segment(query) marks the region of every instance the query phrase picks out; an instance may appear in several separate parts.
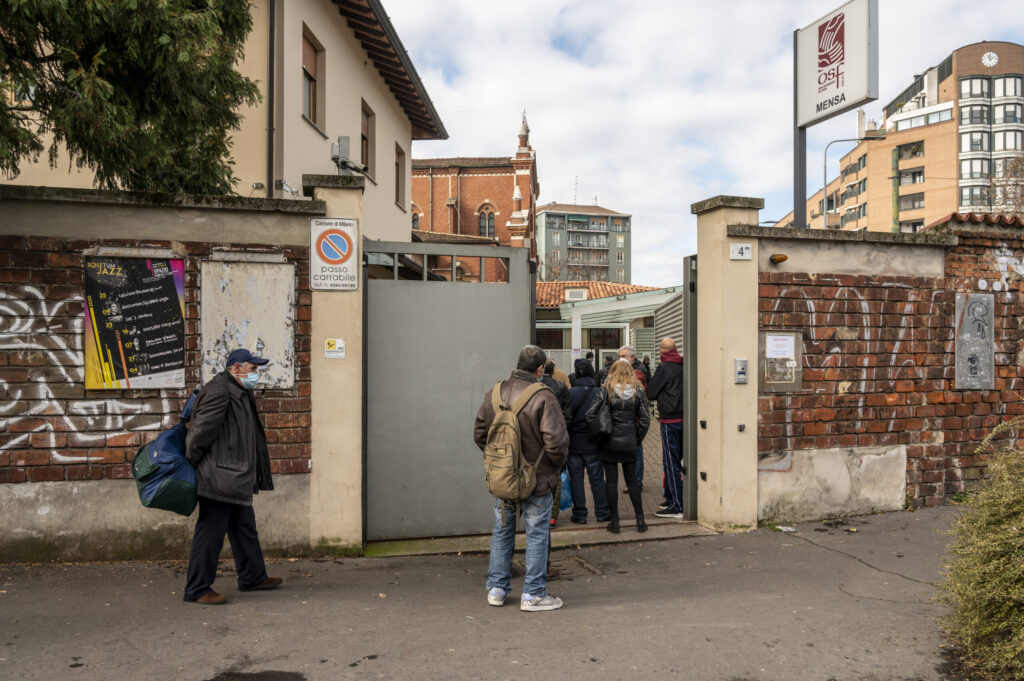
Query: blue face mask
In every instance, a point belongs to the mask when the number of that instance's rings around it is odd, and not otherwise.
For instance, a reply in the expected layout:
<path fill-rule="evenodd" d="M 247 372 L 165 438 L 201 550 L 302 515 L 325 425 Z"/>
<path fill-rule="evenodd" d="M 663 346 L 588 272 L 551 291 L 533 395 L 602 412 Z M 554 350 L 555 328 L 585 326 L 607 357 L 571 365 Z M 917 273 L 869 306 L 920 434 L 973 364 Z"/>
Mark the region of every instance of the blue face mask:
<path fill-rule="evenodd" d="M 252 372 L 241 378 L 241 385 L 245 388 L 250 390 L 255 388 L 259 382 L 260 376 L 258 372 Z"/>

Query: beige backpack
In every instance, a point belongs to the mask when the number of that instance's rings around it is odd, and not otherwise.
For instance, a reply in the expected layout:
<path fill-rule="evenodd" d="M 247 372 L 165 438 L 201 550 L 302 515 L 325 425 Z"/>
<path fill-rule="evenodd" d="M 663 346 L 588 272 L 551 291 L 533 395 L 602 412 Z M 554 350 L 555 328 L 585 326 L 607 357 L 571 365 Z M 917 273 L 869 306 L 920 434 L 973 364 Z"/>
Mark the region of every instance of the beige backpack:
<path fill-rule="evenodd" d="M 502 400 L 500 392 L 502 385 L 500 380 L 492 390 L 491 396 L 495 417 L 488 431 L 484 452 L 485 483 L 490 493 L 497 498 L 511 502 L 521 501 L 532 495 L 536 485 L 536 467 L 540 459 L 532 463 L 523 456 L 518 415 L 532 397 L 542 390 L 549 390 L 543 383 L 537 382 L 526 389 L 510 407 Z"/>

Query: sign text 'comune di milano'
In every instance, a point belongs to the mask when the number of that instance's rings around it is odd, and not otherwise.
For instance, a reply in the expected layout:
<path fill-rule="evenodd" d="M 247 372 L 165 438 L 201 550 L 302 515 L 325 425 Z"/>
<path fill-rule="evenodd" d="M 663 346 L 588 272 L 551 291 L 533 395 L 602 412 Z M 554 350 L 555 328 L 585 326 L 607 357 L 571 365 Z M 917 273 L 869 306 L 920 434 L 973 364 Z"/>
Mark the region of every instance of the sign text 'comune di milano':
<path fill-rule="evenodd" d="M 313 218 L 310 222 L 310 232 L 311 238 L 309 263 L 310 289 L 315 290 L 329 290 L 352 291 L 358 290 L 359 279 L 358 222 L 352 218 Z"/>
<path fill-rule="evenodd" d="M 797 32 L 797 63 L 796 68 L 797 126 L 808 127 L 878 98 L 878 13 L 877 0 L 852 0 Z"/>

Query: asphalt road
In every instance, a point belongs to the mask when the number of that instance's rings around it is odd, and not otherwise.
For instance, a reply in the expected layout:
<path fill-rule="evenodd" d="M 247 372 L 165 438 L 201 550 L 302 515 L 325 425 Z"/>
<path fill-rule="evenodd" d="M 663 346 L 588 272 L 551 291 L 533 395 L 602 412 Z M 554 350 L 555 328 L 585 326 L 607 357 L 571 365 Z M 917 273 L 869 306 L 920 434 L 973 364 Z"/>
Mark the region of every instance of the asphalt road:
<path fill-rule="evenodd" d="M 62 681 L 154 678 L 187 681 L 316 681 L 342 679 L 690 679 L 716 681 L 936 680 L 949 678 L 937 618 L 944 611 L 934 600 L 950 523 L 958 511 L 950 507 L 851 519 L 848 525 L 828 529 L 818 522 L 799 525 L 793 534 L 764 529 L 746 533 L 560 550 L 551 556 L 564 575 L 548 589 L 566 601 L 563 610 L 530 614 L 518 610 L 519 579 L 513 581 L 513 596 L 503 608 L 488 607 L 485 598 L 486 555 L 271 561 L 269 573 L 286 578 L 285 587 L 274 592 L 238 593 L 229 562 L 216 586 L 231 602 L 221 607 L 182 603 L 184 562 L 0 566 L 0 679 Z"/>

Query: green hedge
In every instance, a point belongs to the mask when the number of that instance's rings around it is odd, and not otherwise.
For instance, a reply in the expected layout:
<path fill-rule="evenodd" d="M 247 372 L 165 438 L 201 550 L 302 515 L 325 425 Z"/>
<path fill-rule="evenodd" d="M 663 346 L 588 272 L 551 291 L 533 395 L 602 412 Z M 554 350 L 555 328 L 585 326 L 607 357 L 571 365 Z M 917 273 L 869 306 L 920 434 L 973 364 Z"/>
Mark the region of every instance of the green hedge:
<path fill-rule="evenodd" d="M 951 558 L 947 561 L 943 600 L 952 607 L 943 624 L 960 645 L 964 666 L 979 675 L 1009 681 L 1024 681 L 1024 451 L 1016 449 L 1014 445 L 993 456 L 988 465 L 988 476 L 977 493 L 969 499 L 966 511 L 954 524 L 954 543 L 950 546 Z M 993 438 L 1005 437 L 1009 431 L 1024 426 L 1024 420 L 1016 419 L 996 428 L 979 450 L 985 452 Z"/>

